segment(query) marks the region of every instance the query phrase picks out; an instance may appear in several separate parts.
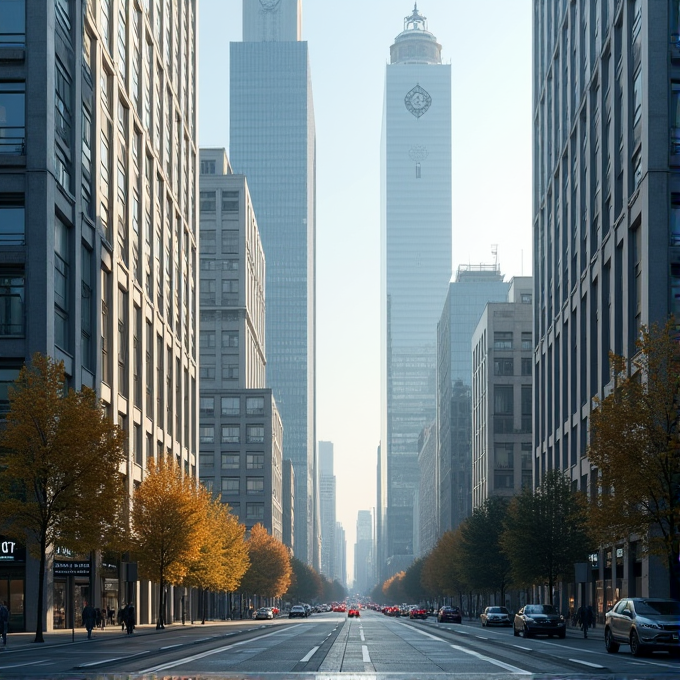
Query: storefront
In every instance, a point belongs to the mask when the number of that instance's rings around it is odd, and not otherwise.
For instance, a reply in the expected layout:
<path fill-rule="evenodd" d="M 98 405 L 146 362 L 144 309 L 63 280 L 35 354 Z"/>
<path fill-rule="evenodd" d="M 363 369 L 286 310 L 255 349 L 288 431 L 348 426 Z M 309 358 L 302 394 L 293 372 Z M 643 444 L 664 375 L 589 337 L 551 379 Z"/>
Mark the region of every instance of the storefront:
<path fill-rule="evenodd" d="M 82 611 L 86 602 L 91 602 L 91 586 L 90 582 L 91 564 L 88 557 L 79 559 L 75 557 L 67 559 L 64 551 L 58 551 L 53 566 L 54 586 L 53 603 L 53 628 L 60 629 L 82 626 Z"/>
<path fill-rule="evenodd" d="M 0 602 L 7 601 L 10 616 L 9 623 L 9 630 L 15 632 L 25 631 L 26 626 L 25 613 L 25 584 L 26 562 L 26 548 L 12 540 L 0 535 Z"/>

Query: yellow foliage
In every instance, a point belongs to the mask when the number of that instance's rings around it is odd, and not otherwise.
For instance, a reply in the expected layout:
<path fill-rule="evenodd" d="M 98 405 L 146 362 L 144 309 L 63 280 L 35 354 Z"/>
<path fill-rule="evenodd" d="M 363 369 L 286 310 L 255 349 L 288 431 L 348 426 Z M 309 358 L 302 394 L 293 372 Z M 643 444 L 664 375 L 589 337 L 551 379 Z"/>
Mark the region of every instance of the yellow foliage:
<path fill-rule="evenodd" d="M 281 542 L 269 535 L 263 525 L 257 523 L 251 530 L 248 547 L 251 564 L 243 579 L 242 586 L 243 591 L 265 597 L 281 597 L 290 587 L 292 570 L 288 549 Z"/>

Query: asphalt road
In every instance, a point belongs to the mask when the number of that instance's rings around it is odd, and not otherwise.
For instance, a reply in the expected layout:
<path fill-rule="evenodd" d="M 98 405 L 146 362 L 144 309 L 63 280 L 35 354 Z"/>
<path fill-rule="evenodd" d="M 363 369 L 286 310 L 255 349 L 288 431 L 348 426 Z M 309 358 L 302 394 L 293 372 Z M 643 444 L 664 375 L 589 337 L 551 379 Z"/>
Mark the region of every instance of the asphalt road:
<path fill-rule="evenodd" d="M 112 631 L 87 641 L 81 631 L 75 644 L 64 636 L 46 645 L 26 645 L 0 653 L 0 679 L 66 677 L 70 679 L 115 676 L 158 678 L 272 678 L 312 678 L 320 680 L 360 677 L 387 679 L 470 678 L 508 677 L 517 675 L 547 677 L 622 677 L 651 678 L 680 676 L 680 661 L 663 652 L 635 659 L 625 646 L 615 655 L 606 653 L 600 634 L 594 633 L 586 641 L 573 629 L 566 639 L 533 638 L 528 640 L 514 637 L 511 629 L 482 628 L 477 624 L 438 624 L 434 618 L 422 621 L 389 618 L 374 612 L 362 612 L 361 619 L 349 619 L 339 614 L 316 614 L 307 619 L 226 622 L 218 625 L 186 627 L 174 625 L 158 632 L 148 627 L 129 637 Z"/>

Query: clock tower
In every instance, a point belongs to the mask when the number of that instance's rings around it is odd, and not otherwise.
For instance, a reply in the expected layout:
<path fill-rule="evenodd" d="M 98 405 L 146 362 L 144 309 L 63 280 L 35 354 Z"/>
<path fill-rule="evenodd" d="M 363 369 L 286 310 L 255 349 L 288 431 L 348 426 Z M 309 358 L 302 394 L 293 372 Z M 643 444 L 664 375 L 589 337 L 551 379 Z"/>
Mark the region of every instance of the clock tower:
<path fill-rule="evenodd" d="M 301 40 L 301 0 L 243 0 L 243 42 L 295 42 Z"/>

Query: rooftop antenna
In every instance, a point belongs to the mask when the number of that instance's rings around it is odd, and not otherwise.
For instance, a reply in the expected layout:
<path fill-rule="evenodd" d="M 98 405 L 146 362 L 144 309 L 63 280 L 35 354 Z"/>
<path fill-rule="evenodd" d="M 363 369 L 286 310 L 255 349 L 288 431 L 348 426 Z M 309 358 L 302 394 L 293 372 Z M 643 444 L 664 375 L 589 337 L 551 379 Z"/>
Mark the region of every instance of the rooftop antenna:
<path fill-rule="evenodd" d="M 492 256 L 494 257 L 494 267 L 497 271 L 498 269 L 498 244 L 492 244 L 491 249 Z"/>

